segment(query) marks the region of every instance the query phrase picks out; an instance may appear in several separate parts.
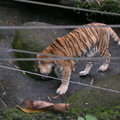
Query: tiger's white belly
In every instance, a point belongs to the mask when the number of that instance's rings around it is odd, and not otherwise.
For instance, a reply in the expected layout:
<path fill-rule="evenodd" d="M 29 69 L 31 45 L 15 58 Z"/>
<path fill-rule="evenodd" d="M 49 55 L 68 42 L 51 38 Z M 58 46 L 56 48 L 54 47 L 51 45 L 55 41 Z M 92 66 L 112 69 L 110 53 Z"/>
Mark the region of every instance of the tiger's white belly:
<path fill-rule="evenodd" d="M 87 51 L 86 57 L 91 57 L 98 56 L 99 55 L 99 51 L 97 47 L 94 47 L 90 49 L 88 53 Z"/>

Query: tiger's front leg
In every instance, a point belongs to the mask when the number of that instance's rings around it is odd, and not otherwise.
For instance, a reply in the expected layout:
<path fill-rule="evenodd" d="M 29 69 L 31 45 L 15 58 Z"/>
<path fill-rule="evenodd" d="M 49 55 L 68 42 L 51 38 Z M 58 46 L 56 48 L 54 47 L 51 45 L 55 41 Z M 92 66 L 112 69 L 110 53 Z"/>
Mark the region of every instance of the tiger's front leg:
<path fill-rule="evenodd" d="M 61 94 L 61 95 L 66 93 L 67 89 L 68 91 L 69 82 L 71 74 L 71 68 L 69 67 L 64 67 L 62 73 L 62 79 L 60 87 L 58 88 L 56 92 L 57 94 Z"/>

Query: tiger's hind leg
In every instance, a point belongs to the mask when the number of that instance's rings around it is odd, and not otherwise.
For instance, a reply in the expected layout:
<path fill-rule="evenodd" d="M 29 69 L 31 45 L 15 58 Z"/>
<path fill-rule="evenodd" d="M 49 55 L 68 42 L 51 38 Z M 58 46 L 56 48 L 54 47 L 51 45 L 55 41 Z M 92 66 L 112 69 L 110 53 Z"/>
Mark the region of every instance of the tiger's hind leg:
<path fill-rule="evenodd" d="M 109 66 L 111 54 L 108 52 L 102 57 L 106 57 L 105 62 L 100 66 L 98 70 L 103 72 L 107 70 Z"/>
<path fill-rule="evenodd" d="M 90 71 L 93 65 L 92 62 L 87 62 L 86 66 L 84 70 L 84 71 L 79 72 L 79 75 L 82 76 L 87 76 L 85 75 L 89 74 Z"/>

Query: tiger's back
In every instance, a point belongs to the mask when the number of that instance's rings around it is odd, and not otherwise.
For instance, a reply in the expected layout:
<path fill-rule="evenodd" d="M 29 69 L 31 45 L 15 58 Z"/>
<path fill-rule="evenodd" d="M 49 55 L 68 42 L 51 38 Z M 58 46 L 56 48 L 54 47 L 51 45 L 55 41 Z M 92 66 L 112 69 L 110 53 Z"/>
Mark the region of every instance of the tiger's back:
<path fill-rule="evenodd" d="M 49 47 L 50 47 L 54 50 L 52 50 L 52 54 L 57 54 L 63 56 L 73 57 L 78 56 L 86 56 L 90 57 L 99 52 L 99 53 L 103 57 L 105 52 L 108 48 L 110 37 L 111 36 L 113 37 L 115 41 L 117 41 L 120 45 L 120 41 L 118 37 L 114 31 L 109 27 L 92 27 L 93 26 L 100 26 L 100 25 L 104 26 L 106 24 L 98 23 L 92 23 L 87 25 L 91 26 L 91 27 L 77 28 L 73 30 L 69 33 L 62 37 L 57 38 Z"/>

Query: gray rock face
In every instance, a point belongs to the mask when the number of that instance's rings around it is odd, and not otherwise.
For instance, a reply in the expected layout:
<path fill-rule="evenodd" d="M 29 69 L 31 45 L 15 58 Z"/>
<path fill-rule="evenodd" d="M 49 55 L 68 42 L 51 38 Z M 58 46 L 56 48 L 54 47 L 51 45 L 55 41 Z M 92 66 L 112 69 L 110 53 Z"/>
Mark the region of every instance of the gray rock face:
<path fill-rule="evenodd" d="M 17 30 L 15 33 L 15 35 L 14 40 L 12 46 L 14 47 L 12 48 L 24 50 L 31 51 L 41 52 L 44 49 L 49 45 L 51 44 L 53 40 L 54 40 L 58 37 L 62 36 L 67 33 L 67 31 L 63 29 L 28 29 L 24 30 Z M 21 68 L 26 69 L 24 70 L 34 71 L 33 66 L 34 66 L 33 64 L 35 63 L 31 62 L 19 62 L 21 66 Z M 28 26 L 50 26 L 50 24 L 39 22 L 29 22 L 31 23 L 26 23 L 23 25 Z M 16 53 L 16 56 L 19 57 L 23 58 L 30 57 L 36 57 L 35 55 L 31 55 L 19 53 Z"/>

